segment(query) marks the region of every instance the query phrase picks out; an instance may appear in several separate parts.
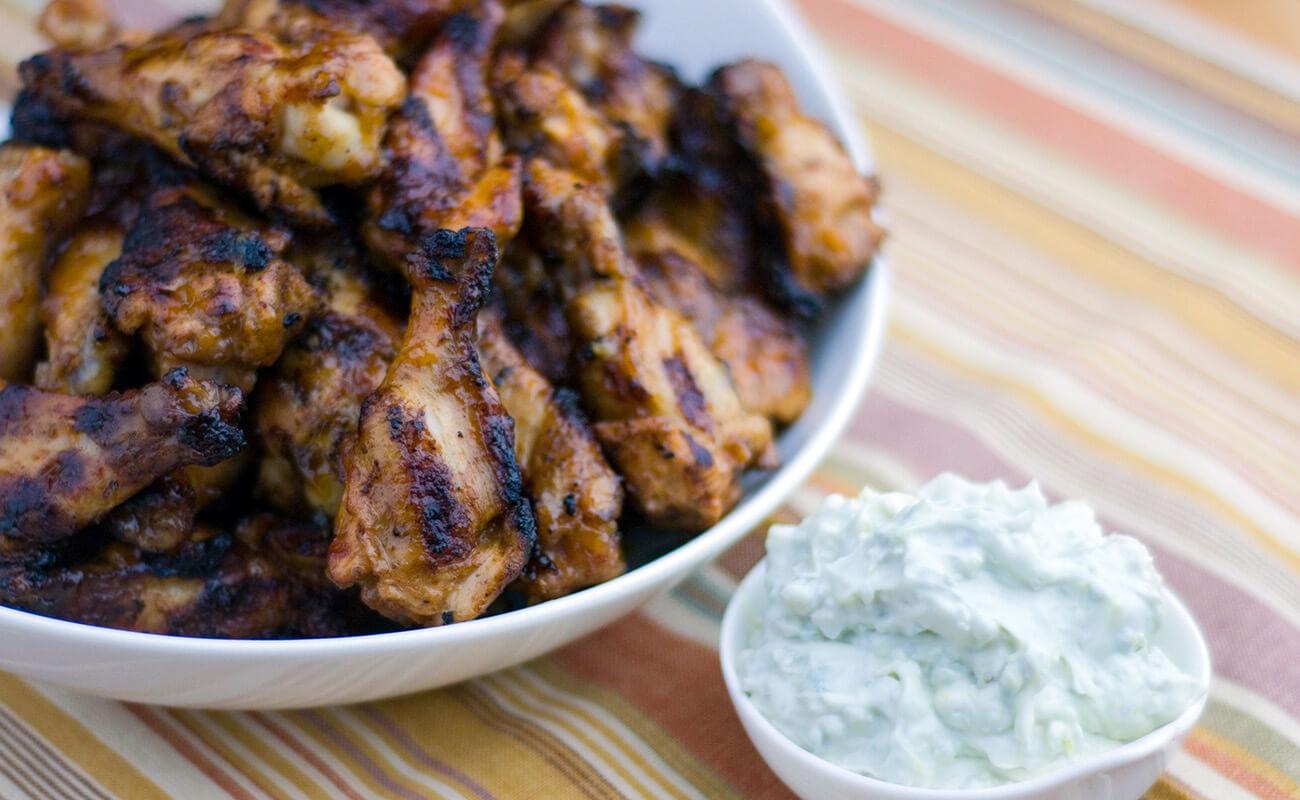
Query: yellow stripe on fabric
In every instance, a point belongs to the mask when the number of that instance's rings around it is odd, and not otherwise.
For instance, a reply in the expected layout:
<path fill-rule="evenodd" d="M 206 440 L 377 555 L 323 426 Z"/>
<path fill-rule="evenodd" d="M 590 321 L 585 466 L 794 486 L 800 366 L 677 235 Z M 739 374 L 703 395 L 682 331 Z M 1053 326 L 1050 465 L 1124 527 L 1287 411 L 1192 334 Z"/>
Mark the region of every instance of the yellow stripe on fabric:
<path fill-rule="evenodd" d="M 568 712 L 573 725 L 585 724 L 608 743 L 605 751 L 620 756 L 641 772 L 646 780 L 652 781 L 675 797 L 685 798 L 700 797 L 691 783 L 662 759 L 657 752 L 631 730 L 619 730 L 620 720 L 583 693 L 568 694 L 542 677 L 530 666 L 500 674 L 502 678 L 512 682 L 517 690 L 540 702 Z"/>
<path fill-rule="evenodd" d="M 277 790 L 276 781 L 251 762 L 240 756 L 218 735 L 209 729 L 199 717 L 203 712 L 180 709 L 168 709 L 160 711 L 193 738 L 199 741 L 214 755 L 244 776 L 259 790 L 270 797 L 276 797 L 281 793 Z"/>
<path fill-rule="evenodd" d="M 1003 375 L 969 363 L 950 351 L 946 344 L 933 339 L 902 319 L 902 313 L 895 313 L 890 335 L 932 359 L 983 384 L 997 386 L 1007 394 L 1019 398 L 1023 405 L 1036 410 L 1043 419 L 1053 423 L 1062 432 L 1119 462 L 1124 464 L 1209 505 L 1221 516 L 1248 533 L 1292 569 L 1300 572 L 1300 555 L 1286 547 L 1214 492 L 1212 487 L 1202 485 L 1151 460 L 1148 456 L 1124 446 L 1058 407 L 1038 389 Z"/>
<path fill-rule="evenodd" d="M 247 722 L 242 715 L 222 712 L 210 712 L 205 714 L 206 719 L 244 747 L 245 750 L 257 756 L 265 766 L 280 773 L 288 782 L 308 797 L 326 799 L 330 797 L 329 793 L 321 784 L 304 773 L 281 754 L 275 744 L 269 738 L 253 732 L 246 727 Z"/>
<path fill-rule="evenodd" d="M 905 270 L 898 282 L 924 283 L 923 293 L 958 317 L 963 315 L 996 331 L 995 336 L 1015 339 L 1009 348 L 1035 348 L 1034 355 L 1073 373 L 1080 379 L 1105 385 L 1111 394 L 1122 394 L 1145 407 L 1145 417 L 1179 437 L 1196 428 L 1198 435 L 1211 440 L 1215 451 L 1225 451 L 1260 476 L 1275 476 L 1279 502 L 1300 499 L 1289 497 L 1288 487 L 1300 484 L 1300 465 L 1290 453 L 1300 452 L 1300 439 L 1292 450 L 1278 445 L 1287 441 L 1289 429 L 1271 435 L 1267 426 L 1257 425 L 1258 415 L 1241 414 L 1241 407 L 1210 406 L 1206 401 L 1217 386 L 1203 386 L 1198 378 L 1185 372 L 1172 376 L 1159 373 L 1170 361 L 1150 363 L 1135 357 L 1135 351 L 1101 330 L 1092 341 L 1081 340 L 1078 332 L 1060 321 L 1082 316 L 1075 310 L 1052 304 L 1040 294 L 1025 296 L 1019 294 L 1023 286 L 995 280 L 988 269 L 973 270 L 961 269 L 946 250 L 934 253 L 913 251 L 905 263 L 925 264 L 925 268 Z M 908 246 L 901 238 L 895 240 L 894 253 Z M 1171 418 L 1182 421 L 1181 430 L 1167 423 Z M 916 290 L 899 288 L 910 295 Z"/>
<path fill-rule="evenodd" d="M 463 686 L 420 695 L 416 698 L 404 698 L 372 704 L 372 709 L 433 757 L 455 765 L 495 795 L 503 797 L 522 797 L 544 789 L 556 795 L 572 795 L 579 791 L 579 782 L 567 775 L 550 760 L 486 723 L 465 704 L 468 687 Z M 397 748 L 398 744 L 382 726 L 368 721 L 369 727 Z M 499 755 L 505 752 L 511 753 L 507 761 Z"/>
<path fill-rule="evenodd" d="M 1144 62 L 1156 69 L 1223 102 L 1230 104 L 1281 129 L 1300 135 L 1300 104 L 1242 76 L 1198 58 L 1194 54 L 1088 7 L 1069 0 L 1013 0 L 1018 4 L 1032 9 L 1037 13 L 1056 19 L 1092 39 L 1103 43 L 1131 58 Z"/>
<path fill-rule="evenodd" d="M 110 792 L 119 797 L 146 800 L 166 800 L 167 794 L 130 763 L 72 717 L 47 700 L 23 681 L 7 673 L 0 672 L 0 702 L 59 751 L 62 756 L 80 767 Z"/>
<path fill-rule="evenodd" d="M 502 680 L 499 674 L 484 678 L 480 683 L 496 700 L 501 701 L 534 719 L 547 723 L 564 732 L 567 739 L 562 739 L 582 757 L 600 759 L 592 762 L 605 775 L 630 788 L 635 796 L 641 797 L 652 796 L 650 789 L 643 780 L 635 775 L 617 757 L 613 757 L 590 733 L 566 718 L 559 705 L 551 706 L 523 691 L 518 685 Z"/>
<path fill-rule="evenodd" d="M 600 706 L 626 726 L 661 757 L 665 763 L 709 798 L 739 797 L 724 779 L 707 765 L 684 748 L 655 722 L 619 693 L 580 680 L 555 663 L 544 660 L 529 665 L 540 677 L 571 694 L 581 695 Z"/>
<path fill-rule="evenodd" d="M 1156 266 L 1087 227 L 1074 223 L 964 166 L 923 147 L 884 126 L 873 125 L 872 133 L 883 172 L 901 172 L 941 194 L 972 215 L 991 223 L 1115 291 L 1118 301 L 1138 298 L 1154 306 L 1260 373 L 1293 391 L 1300 392 L 1300 371 L 1295 368 L 1293 341 L 1216 290 L 1204 286 L 1186 276 Z M 1116 209 L 1117 216 L 1125 213 L 1125 209 Z"/>
<path fill-rule="evenodd" d="M 1212 749 L 1251 775 L 1255 779 L 1289 798 L 1300 798 L 1300 784 L 1250 751 L 1210 730 L 1205 725 L 1198 725 L 1189 736 L 1197 745 Z"/>

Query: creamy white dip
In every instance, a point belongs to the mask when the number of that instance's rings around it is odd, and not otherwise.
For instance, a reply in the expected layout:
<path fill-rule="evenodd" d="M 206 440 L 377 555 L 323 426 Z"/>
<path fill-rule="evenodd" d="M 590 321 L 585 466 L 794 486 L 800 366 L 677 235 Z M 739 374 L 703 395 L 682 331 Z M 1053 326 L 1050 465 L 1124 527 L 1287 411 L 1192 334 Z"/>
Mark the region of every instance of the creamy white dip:
<path fill-rule="evenodd" d="M 857 500 L 833 495 L 798 526 L 774 525 L 768 534 L 766 587 L 737 665 L 741 683 L 761 713 L 796 743 L 827 760 L 864 775 L 916 787 L 955 788 L 987 786 L 1023 779 L 1060 763 L 1138 738 L 1178 716 L 1198 694 L 1198 685 L 1153 644 L 1163 614 L 1162 581 L 1147 550 L 1130 536 L 1104 535 L 1090 507 L 1078 501 L 1049 505 L 1035 483 L 1016 491 L 1002 483 L 978 484 L 943 474 L 912 495 L 863 493 Z"/>

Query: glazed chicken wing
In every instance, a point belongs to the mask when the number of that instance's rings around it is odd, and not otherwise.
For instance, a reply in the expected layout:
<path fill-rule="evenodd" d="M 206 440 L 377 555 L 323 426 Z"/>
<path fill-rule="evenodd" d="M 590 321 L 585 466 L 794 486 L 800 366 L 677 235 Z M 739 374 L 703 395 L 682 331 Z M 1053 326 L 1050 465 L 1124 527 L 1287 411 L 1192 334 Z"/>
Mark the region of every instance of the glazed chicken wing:
<path fill-rule="evenodd" d="M 491 230 L 465 229 L 458 232 L 442 231 L 426 239 L 408 261 L 407 274 L 413 290 L 411 313 L 404 339 L 381 387 L 364 402 L 356 441 L 346 458 L 345 483 L 329 557 L 330 576 L 341 586 L 359 585 L 366 604 L 394 620 L 428 626 L 475 618 L 519 575 L 532 550 L 536 537 L 531 509 L 523 490 L 515 453 L 514 424 L 480 365 L 476 353 L 476 315 L 488 292 L 497 255 Z"/>
<path fill-rule="evenodd" d="M 321 245 L 323 253 L 334 253 L 334 257 L 314 258 L 307 275 L 325 297 L 325 310 L 310 321 L 303 335 L 288 347 L 271 372 L 260 380 L 256 398 L 256 429 L 264 449 L 258 480 L 259 494 L 277 507 L 292 512 L 306 508 L 334 517 L 342 495 L 344 452 L 357 428 L 362 401 L 380 386 L 400 343 L 404 322 L 395 315 L 365 272 L 356 266 L 361 260 L 357 252 L 344 244 Z"/>
<path fill-rule="evenodd" d="M 633 157 L 635 169 L 654 173 L 667 156 L 669 124 L 679 90 L 677 79 L 668 68 L 646 60 L 633 50 L 632 39 L 641 16 L 636 10 L 615 4 L 593 6 L 570 0 L 551 16 L 536 36 L 532 46 L 534 62 L 555 69 L 577 88 L 596 111 L 614 123 L 624 141 L 621 148 Z"/>
<path fill-rule="evenodd" d="M 339 636 L 352 632 L 363 618 L 354 600 L 331 585 L 325 575 L 323 557 L 328 540 L 327 530 L 262 514 L 241 523 L 233 534 L 202 523 L 177 551 L 161 557 L 121 543 L 111 543 L 86 556 L 69 555 L 35 567 L 21 563 L 0 565 L 0 603 L 51 617 L 133 631 L 212 638 L 267 638 Z"/>
<path fill-rule="evenodd" d="M 106 512 L 172 469 L 193 464 L 211 465 L 237 454 L 245 445 L 244 435 L 234 422 L 243 402 L 239 390 L 197 381 L 178 369 L 159 382 L 137 390 L 95 398 L 68 396 L 12 384 L 0 388 L 0 534 L 48 542 L 61 539 L 101 518 Z"/>
<path fill-rule="evenodd" d="M 720 69 L 710 80 L 710 89 L 719 97 L 743 147 L 756 159 L 763 176 L 765 209 L 780 230 L 788 268 L 773 276 L 783 282 L 779 289 L 798 306 L 816 308 L 825 293 L 842 289 L 863 276 L 884 234 L 871 218 L 877 192 L 875 181 L 861 175 L 828 127 L 802 114 L 792 90 L 777 66 L 749 59 Z"/>
<path fill-rule="evenodd" d="M 124 235 L 115 225 L 99 223 L 85 227 L 72 237 L 52 266 L 47 280 L 46 295 L 41 307 L 41 317 L 45 327 L 46 359 L 36 366 L 35 384 L 43 390 L 76 395 L 102 395 L 111 388 L 118 366 L 126 356 L 129 343 L 127 338 L 114 328 L 101 302 L 99 288 L 101 273 L 121 252 Z"/>
<path fill-rule="evenodd" d="M 22 380 L 28 376 L 39 342 L 39 313 L 41 280 L 46 261 L 62 236 L 80 218 L 88 198 L 91 169 L 85 160 L 71 153 L 34 146 L 6 143 L 0 147 L 0 380 Z"/>
<path fill-rule="evenodd" d="M 556 388 L 530 365 L 507 337 L 500 312 L 491 308 L 480 313 L 478 347 L 483 366 L 497 388 L 503 405 L 515 422 L 516 453 L 526 489 L 532 501 L 537 529 L 537 546 L 517 585 L 530 602 L 539 602 L 608 580 L 622 573 L 625 568 L 617 525 L 623 501 L 621 482 L 605 460 L 595 436 L 580 409 L 580 398 L 568 388 Z"/>
<path fill-rule="evenodd" d="M 541 257 L 522 237 L 514 241 L 504 254 L 494 274 L 495 296 L 501 299 L 506 309 L 506 328 L 511 340 L 520 350 L 529 364 L 553 384 L 571 383 L 572 336 L 564 312 L 564 305 L 558 286 L 549 273 Z"/>
<path fill-rule="evenodd" d="M 166 553 L 175 551 L 192 537 L 200 513 L 218 500 L 234 485 L 249 463 L 249 451 L 244 451 L 212 466 L 189 466 L 170 472 L 108 513 L 101 525 L 115 538 L 151 553 Z"/>
<path fill-rule="evenodd" d="M 117 329 L 126 334 L 140 334 L 161 371 L 178 365 L 195 367 L 197 373 L 248 389 L 252 385 L 254 369 L 275 363 L 287 343 L 302 330 L 318 299 L 299 271 L 280 257 L 289 240 L 286 232 L 257 226 L 225 211 L 205 205 L 184 188 L 168 188 L 155 193 L 126 237 L 121 257 L 104 270 L 99 287 L 104 304 Z M 217 371 L 198 369 L 202 367 L 220 367 Z"/>
<path fill-rule="evenodd" d="M 740 496 L 740 476 L 749 465 L 770 463 L 773 433 L 769 421 L 744 409 L 724 368 L 708 350 L 689 321 L 645 292 L 635 263 L 625 253 L 619 231 L 603 193 L 566 172 L 535 158 L 526 167 L 525 197 L 530 235 L 539 251 L 550 255 L 566 300 L 566 314 L 579 347 L 578 382 L 587 405 L 594 415 L 596 433 L 625 479 L 630 494 L 655 525 L 701 531 L 718 520 Z"/>
<path fill-rule="evenodd" d="M 371 37 L 320 25 L 293 37 L 245 29 L 214 30 L 183 25 L 145 41 L 81 51 L 55 49 L 29 59 L 19 67 L 24 89 L 63 115 L 112 125 L 147 140 L 182 163 L 195 166 L 217 181 L 246 193 L 262 209 L 283 214 L 302 225 L 329 225 L 330 217 L 313 189 L 330 184 L 357 184 L 376 177 L 381 167 L 380 148 L 388 113 L 400 104 L 406 86 L 402 74 Z"/>
<path fill-rule="evenodd" d="M 485 80 L 494 35 L 504 15 L 495 0 L 480 3 L 474 14 L 457 14 L 449 19 L 413 73 L 410 96 L 392 120 L 385 144 L 387 167 L 368 198 L 371 216 L 364 231 L 371 248 L 400 270 L 408 253 L 421 239 L 441 229 L 458 230 L 464 227 L 486 227 L 492 229 L 501 248 L 514 236 L 522 219 L 519 158 L 505 155 L 495 126 L 493 105 Z"/>

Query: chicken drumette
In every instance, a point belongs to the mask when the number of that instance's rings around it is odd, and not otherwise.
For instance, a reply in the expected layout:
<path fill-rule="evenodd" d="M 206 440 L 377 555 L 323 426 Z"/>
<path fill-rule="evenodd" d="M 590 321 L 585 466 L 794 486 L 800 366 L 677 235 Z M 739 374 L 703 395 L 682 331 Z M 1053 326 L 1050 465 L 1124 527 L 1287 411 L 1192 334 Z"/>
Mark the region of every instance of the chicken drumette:
<path fill-rule="evenodd" d="M 326 226 L 331 218 L 313 189 L 332 184 L 356 184 L 375 178 L 381 167 L 380 148 L 388 113 L 401 103 L 406 85 L 402 73 L 371 37 L 322 24 L 281 36 L 266 30 L 212 28 L 198 23 L 184 23 L 149 39 L 86 50 L 55 49 L 29 59 L 19 67 L 27 102 L 39 101 L 64 117 L 108 124 L 146 140 L 183 163 L 197 167 L 214 180 L 246 193 L 263 209 L 280 213 L 303 225 Z"/>
<path fill-rule="evenodd" d="M 386 168 L 368 198 L 370 216 L 364 231 L 370 247 L 400 271 L 415 243 L 441 229 L 456 230 L 465 227 L 492 228 L 499 246 L 503 248 L 518 230 L 522 214 L 520 195 L 520 164 L 517 156 L 506 155 L 495 125 L 494 110 L 485 75 L 491 57 L 494 36 L 504 14 L 496 0 L 485 0 L 473 12 L 451 16 L 413 72 L 410 95 L 392 120 L 385 142 Z"/>
<path fill-rule="evenodd" d="M 513 422 L 481 368 L 476 352 L 476 316 L 489 290 L 497 254 L 492 232 L 483 228 L 457 231 L 442 231 L 426 239 L 407 261 L 407 275 L 412 287 L 412 309 L 404 339 L 381 387 L 364 401 L 356 440 L 346 458 L 345 483 L 329 557 L 330 576 L 341 586 L 359 585 L 366 604 L 393 619 L 417 625 L 436 625 L 477 617 L 521 572 L 535 544 L 535 526 L 516 460 Z"/>
<path fill-rule="evenodd" d="M 160 382 L 135 390 L 93 398 L 57 394 L 15 384 L 0 388 L 0 535 L 43 541 L 59 540 L 92 523 L 156 479 L 181 466 L 215 464 L 240 452 L 246 440 L 234 421 L 243 403 L 239 390 L 194 380 L 181 369 L 167 374 Z"/>

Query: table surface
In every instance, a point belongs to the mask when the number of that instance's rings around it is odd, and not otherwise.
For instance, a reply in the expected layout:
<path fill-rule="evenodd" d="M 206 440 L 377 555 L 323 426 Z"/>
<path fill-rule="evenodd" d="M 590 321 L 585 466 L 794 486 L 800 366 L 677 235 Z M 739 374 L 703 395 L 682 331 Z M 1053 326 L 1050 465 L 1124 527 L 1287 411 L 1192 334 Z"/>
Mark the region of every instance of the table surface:
<path fill-rule="evenodd" d="M 887 344 L 872 390 L 842 444 L 780 515 L 802 514 L 826 492 L 911 486 L 943 469 L 1019 483 L 1035 476 L 1050 494 L 1090 499 L 1109 528 L 1141 537 L 1210 635 L 1217 675 L 1206 715 L 1149 798 L 1300 798 L 1300 147 L 1300 6 L 1292 0 L 1163 0 L 801 0 L 875 140 L 891 219 L 890 254 L 898 279 Z M 727 702 L 715 662 L 719 613 L 736 580 L 762 553 L 759 534 L 643 612 L 540 661 L 443 691 L 362 706 L 289 713 L 207 713 L 122 705 L 32 686 L 0 673 L 0 797 L 626 797 L 788 797 L 751 748 Z M 29 25 L 36 0 L 5 0 L 0 90 L 12 90 L 12 63 L 40 45 Z M 130 0 L 134 16 L 167 14 L 170 0 Z"/>

